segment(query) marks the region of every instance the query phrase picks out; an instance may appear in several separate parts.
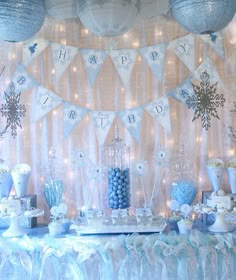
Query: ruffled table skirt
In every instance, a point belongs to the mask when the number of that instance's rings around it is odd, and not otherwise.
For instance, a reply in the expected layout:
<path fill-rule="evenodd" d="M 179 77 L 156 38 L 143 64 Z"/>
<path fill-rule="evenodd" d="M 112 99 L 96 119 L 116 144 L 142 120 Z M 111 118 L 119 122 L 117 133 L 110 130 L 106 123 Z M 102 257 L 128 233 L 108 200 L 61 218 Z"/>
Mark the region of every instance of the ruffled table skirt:
<path fill-rule="evenodd" d="M 175 232 L 171 232 L 167 234 L 162 234 L 140 235 L 136 234 L 128 235 L 106 236 L 81 237 L 71 234 L 61 238 L 54 238 L 47 234 L 43 234 L 43 230 L 38 230 L 31 234 L 22 238 L 0 238 L 0 279 L 3 280 L 51 279 L 56 280 L 100 280 L 98 279 L 109 280 L 115 279 L 124 280 L 172 279 L 174 280 L 197 279 L 201 280 L 205 279 L 210 280 L 217 279 L 224 280 L 236 279 L 236 234 L 232 233 L 228 233 L 223 235 L 211 235 L 194 229 L 188 237 L 175 234 Z"/>

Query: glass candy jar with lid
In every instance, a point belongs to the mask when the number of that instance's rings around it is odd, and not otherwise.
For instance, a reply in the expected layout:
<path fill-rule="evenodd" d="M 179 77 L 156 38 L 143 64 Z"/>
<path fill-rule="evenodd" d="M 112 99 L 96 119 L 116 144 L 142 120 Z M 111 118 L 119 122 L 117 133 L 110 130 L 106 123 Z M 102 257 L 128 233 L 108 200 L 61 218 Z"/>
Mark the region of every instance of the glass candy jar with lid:
<path fill-rule="evenodd" d="M 196 181 L 194 178 L 193 169 L 193 164 L 191 160 L 186 157 L 184 150 L 184 146 L 182 146 L 177 157 L 174 161 L 172 168 L 174 172 L 174 179 L 171 184 L 171 193 L 172 199 L 177 201 L 180 205 L 185 204 L 189 204 L 190 206 L 195 198 L 197 192 Z"/>
<path fill-rule="evenodd" d="M 108 204 L 109 208 L 114 209 L 126 209 L 130 207 L 130 149 L 119 136 L 118 126 L 115 129 L 115 137 L 112 141 L 112 143 L 108 145 L 104 148 L 105 164 L 108 170 L 107 176 L 108 188 Z"/>

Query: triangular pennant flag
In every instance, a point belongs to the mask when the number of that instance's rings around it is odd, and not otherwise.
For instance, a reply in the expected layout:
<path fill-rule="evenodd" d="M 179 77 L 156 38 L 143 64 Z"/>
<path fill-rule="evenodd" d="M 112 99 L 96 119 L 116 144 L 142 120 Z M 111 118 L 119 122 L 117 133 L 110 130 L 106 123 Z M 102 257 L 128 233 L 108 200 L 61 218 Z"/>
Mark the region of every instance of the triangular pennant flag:
<path fill-rule="evenodd" d="M 140 139 L 140 134 L 142 121 L 143 109 L 142 107 L 138 107 L 138 108 L 131 109 L 123 111 L 117 112 L 118 116 L 121 120 L 124 125 L 138 144 L 139 141 Z"/>
<path fill-rule="evenodd" d="M 17 94 L 31 88 L 37 87 L 38 86 L 38 82 L 28 73 L 23 65 L 19 64 L 17 64 L 15 73 L 13 75 L 11 82 L 13 82 L 15 86 L 15 93 Z M 9 85 L 6 90 L 7 94 L 9 91 Z"/>
<path fill-rule="evenodd" d="M 88 111 L 86 108 L 81 108 L 83 107 L 76 106 L 67 102 L 64 102 L 63 107 L 63 129 L 64 139 L 66 139 L 70 134 L 74 128 L 78 125 L 80 121 L 84 118 Z"/>
<path fill-rule="evenodd" d="M 145 47 L 140 49 L 140 52 L 142 56 L 146 61 L 150 67 L 153 73 L 157 80 L 162 80 L 163 74 L 163 68 L 165 59 L 166 45 L 167 44 L 157 44 L 159 45 L 148 46 L 150 47 Z"/>
<path fill-rule="evenodd" d="M 112 124 L 116 113 L 112 111 L 91 111 L 91 115 L 95 129 L 98 141 L 100 145 L 103 145 L 106 139 L 108 133 Z"/>
<path fill-rule="evenodd" d="M 172 41 L 169 43 L 168 47 L 172 49 L 182 62 L 186 65 L 188 69 L 192 72 L 195 70 L 195 62 L 194 64 L 195 58 L 195 42 L 193 33 L 185 36 Z"/>
<path fill-rule="evenodd" d="M 112 50 L 110 53 L 110 55 L 117 71 L 125 87 L 128 83 L 129 83 L 131 74 L 134 65 L 135 59 L 136 61 L 137 51 L 135 50 Z"/>
<path fill-rule="evenodd" d="M 168 96 L 171 96 L 183 104 L 187 106 L 186 102 L 188 98 L 194 96 L 195 94 L 191 80 L 191 78 L 189 78 L 184 81 L 172 91 L 169 94 L 168 92 Z"/>
<path fill-rule="evenodd" d="M 52 43 L 51 45 L 53 56 L 53 62 L 55 69 L 56 80 L 59 80 L 61 76 L 67 68 L 72 61 L 75 56 L 78 52 L 78 48 L 70 46 L 63 45 L 55 43 Z"/>
<path fill-rule="evenodd" d="M 196 69 L 194 73 L 193 78 L 199 81 L 201 81 L 201 77 L 202 73 L 206 71 L 210 77 L 211 83 L 212 84 L 218 83 L 218 84 L 221 89 L 225 89 L 225 86 L 219 75 L 216 70 L 211 59 L 209 57 L 205 59 L 202 64 L 201 63 L 197 69 Z"/>
<path fill-rule="evenodd" d="M 40 38 L 36 38 L 32 40 L 32 39 L 29 40 L 24 42 L 23 47 L 23 52 L 22 63 L 26 66 L 28 66 L 31 62 L 34 59 L 40 54 L 44 51 L 45 48 L 49 45 L 49 41 Z"/>
<path fill-rule="evenodd" d="M 33 118 L 33 121 L 37 121 L 38 120 L 60 104 L 62 101 L 62 99 L 49 90 L 41 86 L 39 87 L 38 88 L 36 94 L 35 103 L 34 101 L 35 110 Z"/>
<path fill-rule="evenodd" d="M 82 56 L 84 63 L 88 79 L 88 81 L 91 87 L 94 85 L 96 79 L 101 67 L 103 64 L 107 56 L 107 51 L 101 50 L 84 49 L 80 49 L 80 52 Z"/>
<path fill-rule="evenodd" d="M 208 34 L 202 35 L 200 35 L 201 39 L 208 44 L 215 50 L 218 55 L 224 59 L 225 59 L 225 55 L 224 42 L 222 34 L 220 32 L 217 32 Z"/>
<path fill-rule="evenodd" d="M 154 101 L 153 101 L 145 106 L 145 110 L 147 110 L 147 112 L 151 114 L 151 116 L 159 122 L 167 133 L 170 134 L 171 131 L 170 114 L 169 102 L 167 97 L 162 97 L 158 99 Z"/>

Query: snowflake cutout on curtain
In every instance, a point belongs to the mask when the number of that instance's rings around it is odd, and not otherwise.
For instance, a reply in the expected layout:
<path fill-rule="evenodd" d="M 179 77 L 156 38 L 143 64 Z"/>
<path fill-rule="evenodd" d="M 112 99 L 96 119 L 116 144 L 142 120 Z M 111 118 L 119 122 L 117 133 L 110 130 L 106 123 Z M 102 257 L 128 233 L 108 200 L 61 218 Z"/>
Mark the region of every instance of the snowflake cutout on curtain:
<path fill-rule="evenodd" d="M 20 97 L 21 93 L 15 94 L 15 86 L 13 82 L 12 81 L 9 87 L 11 92 L 7 93 L 5 91 L 5 96 L 6 104 L 2 104 L 1 110 L 2 116 L 7 118 L 7 123 L 5 128 L 1 135 L 6 132 L 7 132 L 8 128 L 10 128 L 12 137 L 15 138 L 17 135 L 17 127 L 23 128 L 22 127 L 21 122 L 21 118 L 26 116 L 25 115 L 26 110 L 24 105 L 20 104 Z"/>
<path fill-rule="evenodd" d="M 195 91 L 195 96 L 188 97 L 186 104 L 187 104 L 189 109 L 192 108 L 195 112 L 194 116 L 192 120 L 193 121 L 201 117 L 202 127 L 206 129 L 207 131 L 210 126 L 211 128 L 211 117 L 216 117 L 214 118 L 220 119 L 218 114 L 217 109 L 219 106 L 223 107 L 226 100 L 223 94 L 216 94 L 218 81 L 217 83 L 211 85 L 209 81 L 210 77 L 206 70 L 200 75 L 201 80 L 200 85 L 201 86 L 195 85 L 193 83 L 194 93 Z"/>

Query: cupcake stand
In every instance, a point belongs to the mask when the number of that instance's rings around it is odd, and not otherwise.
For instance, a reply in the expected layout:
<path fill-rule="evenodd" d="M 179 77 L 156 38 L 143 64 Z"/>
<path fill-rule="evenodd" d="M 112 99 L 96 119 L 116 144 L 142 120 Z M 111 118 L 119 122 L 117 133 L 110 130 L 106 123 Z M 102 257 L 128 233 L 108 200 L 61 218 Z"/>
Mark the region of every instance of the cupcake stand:
<path fill-rule="evenodd" d="M 208 227 L 208 231 L 212 232 L 213 233 L 225 233 L 233 231 L 233 226 L 225 221 L 225 215 L 228 214 L 236 214 L 236 212 L 232 210 L 221 209 L 217 209 L 209 207 L 204 204 L 198 204 L 194 206 L 194 210 L 196 213 L 207 214 L 214 214 L 215 218 L 215 223 Z"/>

